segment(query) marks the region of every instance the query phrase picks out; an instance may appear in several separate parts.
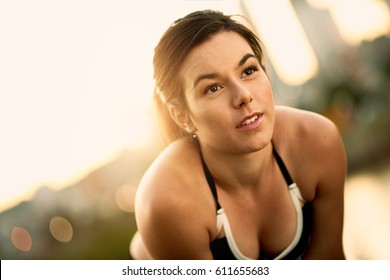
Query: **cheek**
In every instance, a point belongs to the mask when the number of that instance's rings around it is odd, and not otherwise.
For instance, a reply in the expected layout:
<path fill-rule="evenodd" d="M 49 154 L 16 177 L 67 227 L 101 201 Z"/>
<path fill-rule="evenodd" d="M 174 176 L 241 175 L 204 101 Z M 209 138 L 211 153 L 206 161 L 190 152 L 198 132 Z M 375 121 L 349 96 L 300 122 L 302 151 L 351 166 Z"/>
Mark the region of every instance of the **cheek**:
<path fill-rule="evenodd" d="M 225 111 L 221 110 L 221 106 L 216 104 L 213 105 L 209 104 L 197 104 L 197 108 L 192 108 L 191 112 L 191 116 L 192 122 L 199 134 L 208 133 L 212 132 L 213 134 L 217 131 L 221 129 L 226 130 L 226 125 L 228 122 L 228 115 Z"/>
<path fill-rule="evenodd" d="M 266 79 L 264 83 L 265 90 L 267 94 L 266 95 L 270 102 L 274 103 L 274 99 L 273 94 L 272 86 L 267 76 Z"/>
<path fill-rule="evenodd" d="M 192 119 L 194 124 L 197 128 L 199 130 L 203 130 L 208 128 L 209 127 L 215 126 L 216 121 L 217 123 L 217 119 L 218 113 L 217 115 L 216 110 L 212 110 L 198 109 L 199 110 L 194 110 L 192 114 Z M 198 106 L 201 107 L 203 106 Z"/>

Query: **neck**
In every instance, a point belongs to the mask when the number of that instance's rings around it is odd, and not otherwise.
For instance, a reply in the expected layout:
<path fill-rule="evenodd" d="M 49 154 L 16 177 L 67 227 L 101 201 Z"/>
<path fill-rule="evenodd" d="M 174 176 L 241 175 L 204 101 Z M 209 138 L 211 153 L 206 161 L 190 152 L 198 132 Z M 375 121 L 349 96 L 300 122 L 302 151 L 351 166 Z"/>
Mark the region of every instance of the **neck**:
<path fill-rule="evenodd" d="M 262 149 L 258 151 L 250 153 L 234 154 L 223 153 L 206 147 L 201 147 L 203 157 L 215 181 L 218 185 L 227 189 L 250 188 L 257 187 L 264 178 L 266 173 L 269 169 L 272 158 L 272 144 L 270 143 Z"/>

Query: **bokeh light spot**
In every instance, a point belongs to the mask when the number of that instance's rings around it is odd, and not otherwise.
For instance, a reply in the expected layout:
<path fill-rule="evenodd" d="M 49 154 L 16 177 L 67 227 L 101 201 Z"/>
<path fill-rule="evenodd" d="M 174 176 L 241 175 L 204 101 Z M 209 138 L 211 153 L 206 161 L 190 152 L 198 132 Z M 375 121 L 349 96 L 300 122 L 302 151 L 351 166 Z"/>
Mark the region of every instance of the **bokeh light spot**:
<path fill-rule="evenodd" d="M 70 222 L 66 219 L 62 217 L 56 216 L 50 220 L 50 231 L 53 237 L 58 241 L 66 243 L 72 240 L 73 236 L 73 228 Z"/>
<path fill-rule="evenodd" d="M 11 239 L 14 246 L 19 250 L 27 252 L 31 250 L 32 246 L 32 240 L 31 236 L 27 230 L 25 228 L 21 227 L 14 227 L 12 230 L 11 235 Z"/>
<path fill-rule="evenodd" d="M 134 202 L 136 190 L 137 188 L 134 186 L 129 184 L 125 184 L 116 191 L 115 198 L 116 202 L 118 206 L 121 210 L 126 212 L 133 213 L 134 211 Z"/>

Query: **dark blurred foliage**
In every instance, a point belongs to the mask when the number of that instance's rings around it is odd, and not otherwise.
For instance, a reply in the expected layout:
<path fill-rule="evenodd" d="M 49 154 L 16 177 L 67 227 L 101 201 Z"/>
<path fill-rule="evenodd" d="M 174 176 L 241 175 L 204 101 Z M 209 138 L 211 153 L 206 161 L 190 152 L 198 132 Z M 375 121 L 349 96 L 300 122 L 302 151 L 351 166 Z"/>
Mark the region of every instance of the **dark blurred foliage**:
<path fill-rule="evenodd" d="M 118 206 L 117 198 L 119 189 L 124 186 L 136 187 L 143 174 L 160 150 L 157 142 L 143 149 L 133 150 L 126 150 L 114 161 L 94 171 L 79 182 L 62 190 L 54 191 L 47 187 L 41 188 L 32 200 L 24 202 L 13 208 L 0 213 L 0 259 L 131 259 L 129 252 L 130 241 L 136 229 L 133 211 L 125 211 Z M 333 26 L 325 12 L 311 11 L 304 1 L 292 1 L 319 59 L 320 66 L 318 75 L 301 86 L 288 86 L 276 78 L 273 82 L 277 102 L 317 112 L 327 116 L 335 122 L 341 131 L 346 147 L 350 173 L 389 160 L 390 156 L 390 109 L 390 37 L 382 37 L 370 42 L 363 42 L 359 47 L 351 47 L 340 41 Z M 56 216 L 63 217 L 71 224 L 73 231 L 71 241 L 61 242 L 54 238 L 50 230 L 50 219 Z M 31 237 L 31 249 L 26 251 L 18 250 L 11 239 L 11 233 L 14 227 L 24 228 Z M 324 24 L 331 27 L 327 38 L 322 31 Z M 129 205 L 133 204 L 133 196 L 127 200 Z"/>
<path fill-rule="evenodd" d="M 317 10 L 312 8 L 303 0 L 293 0 L 292 3 L 319 61 L 319 70 L 316 76 L 302 85 L 294 87 L 285 85 L 282 81 L 276 79 L 276 100 L 280 103 L 316 112 L 326 116 L 336 123 L 343 137 L 348 158 L 348 169 L 350 174 L 368 166 L 384 161 L 389 162 L 390 154 L 390 109 L 390 40 L 390 36 L 380 37 L 372 41 L 364 41 L 356 47 L 350 46 L 344 42 L 335 24 L 327 10 Z"/>
<path fill-rule="evenodd" d="M 321 69 L 318 75 L 304 85 L 302 90 L 308 95 L 316 93 L 319 102 L 315 102 L 311 99 L 299 99 L 297 106 L 306 109 L 319 112 L 333 120 L 339 128 L 343 136 L 348 156 L 349 173 L 351 173 L 377 161 L 389 160 L 390 154 L 390 110 L 390 37 L 382 37 L 370 42 L 363 42 L 361 46 L 356 49 L 352 49 L 342 54 L 342 60 L 338 66 L 325 72 Z"/>

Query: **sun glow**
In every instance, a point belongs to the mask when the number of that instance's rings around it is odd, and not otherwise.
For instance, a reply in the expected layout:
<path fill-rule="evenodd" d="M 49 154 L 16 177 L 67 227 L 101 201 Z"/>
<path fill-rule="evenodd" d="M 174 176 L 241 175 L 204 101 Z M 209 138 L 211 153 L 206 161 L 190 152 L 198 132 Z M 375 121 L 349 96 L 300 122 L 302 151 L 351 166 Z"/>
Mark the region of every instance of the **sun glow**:
<path fill-rule="evenodd" d="M 186 1 L 185 6 L 181 0 L 161 1 L 122 1 L 118 2 L 85 0 L 81 1 L 50 2 L 39 0 L 33 2 L 24 0 L 15 2 L 0 2 L 0 35 L 2 42 L 0 46 L 0 125 L 2 132 L 0 151 L 0 167 L 2 171 L 0 185 L 0 211 L 13 206 L 21 200 L 30 199 L 38 187 L 47 186 L 59 189 L 75 182 L 96 168 L 114 159 L 121 150 L 127 147 L 141 148 L 148 144 L 153 132 L 151 113 L 151 103 L 153 86 L 152 61 L 154 48 L 165 29 L 176 19 L 195 10 L 210 8 L 230 13 L 238 13 L 237 1 Z"/>
<path fill-rule="evenodd" d="M 79 179 L 94 169 L 115 158 L 120 150 L 130 146 L 142 148 L 152 136 L 151 103 L 153 85 L 152 72 L 153 50 L 163 32 L 176 19 L 192 11 L 203 9 L 215 9 L 230 14 L 241 13 L 239 0 L 203 1 L 97 1 L 90 0 L 76 1 L 22 1 L 0 1 L 0 125 L 2 134 L 0 148 L 0 211 L 17 204 L 21 199 L 30 199 L 36 188 L 43 185 L 62 188 Z M 267 47 L 267 52 L 280 78 L 290 85 L 299 85 L 314 76 L 318 67 L 317 59 L 288 0 L 272 1 L 244 1 Z M 383 1 L 356 0 L 352 1 L 342 0 L 333 1 L 308 0 L 313 5 L 330 10 L 342 35 L 353 44 L 389 31 L 389 11 Z"/>
<path fill-rule="evenodd" d="M 0 46 L 0 80 L 0 125 L 2 131 L 0 168 L 4 171 L 1 176 L 0 211 L 17 203 L 21 198 L 26 199 L 30 198 L 36 188 L 44 185 L 56 188 L 61 188 L 79 179 L 95 168 L 114 158 L 120 150 L 126 147 L 141 147 L 147 144 L 152 132 L 150 112 L 153 84 L 151 62 L 155 43 L 160 33 L 152 30 L 148 32 L 149 36 L 144 36 L 145 30 L 137 27 L 133 22 L 140 22 L 142 17 L 135 14 L 130 19 L 126 11 L 133 9 L 131 1 L 123 10 L 107 2 L 91 3 L 82 0 L 74 10 L 76 2 L 63 5 L 58 3 L 48 7 L 41 1 L 33 4 L 26 3 L 26 10 L 18 10 L 17 5 L 8 4 L 8 7 L 0 7 L 0 35 L 3 40 Z M 134 44 L 135 37 L 138 43 Z"/>
<path fill-rule="evenodd" d="M 254 22 L 262 40 L 266 48 L 266 51 L 279 77 L 287 83 L 291 85 L 298 85 L 303 83 L 315 75 L 318 69 L 318 62 L 316 56 L 298 19 L 289 0 L 272 1 L 265 1 L 247 0 L 245 2 L 248 8 L 251 18 Z"/>
<path fill-rule="evenodd" d="M 358 45 L 364 40 L 371 40 L 379 36 L 390 34 L 390 14 L 388 5 L 382 0 L 332 0 L 327 1 L 321 0 L 307 0 L 314 7 L 322 9 L 328 9 L 338 28 L 341 35 L 347 43 L 354 45 Z"/>

